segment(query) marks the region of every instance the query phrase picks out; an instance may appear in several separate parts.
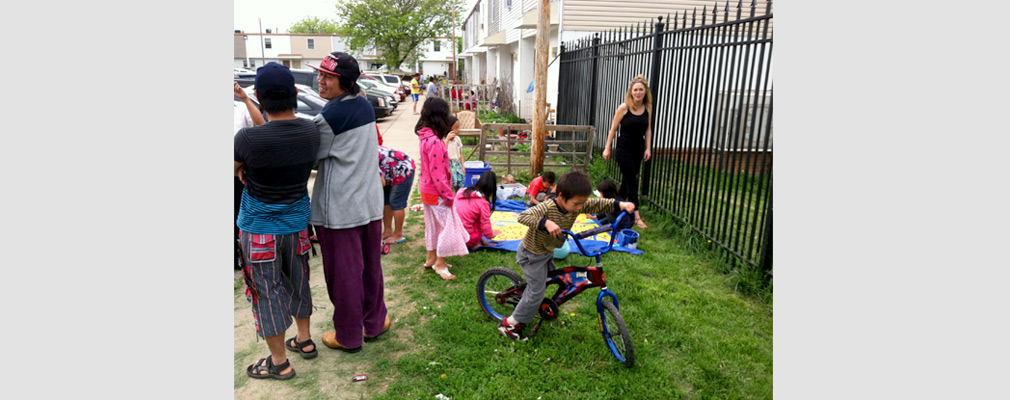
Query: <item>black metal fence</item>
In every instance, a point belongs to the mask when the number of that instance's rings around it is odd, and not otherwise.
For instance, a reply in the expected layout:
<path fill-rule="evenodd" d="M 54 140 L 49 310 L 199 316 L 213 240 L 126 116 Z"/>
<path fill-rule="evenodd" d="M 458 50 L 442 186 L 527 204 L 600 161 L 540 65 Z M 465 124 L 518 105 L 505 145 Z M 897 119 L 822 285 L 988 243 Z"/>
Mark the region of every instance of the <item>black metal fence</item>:
<path fill-rule="evenodd" d="M 771 0 L 760 6 L 753 0 L 747 8 L 740 0 L 734 8 L 728 2 L 663 18 L 563 44 L 559 78 L 558 124 L 595 125 L 597 146 L 604 147 L 617 107 L 623 102 L 631 80 L 640 73 L 649 81 L 653 99 L 651 160 L 643 163 L 640 197 L 654 207 L 666 211 L 742 261 L 772 272 L 772 28 Z M 609 174 L 619 180 L 617 165 L 611 158 Z M 760 7 L 763 15 L 755 15 Z"/>

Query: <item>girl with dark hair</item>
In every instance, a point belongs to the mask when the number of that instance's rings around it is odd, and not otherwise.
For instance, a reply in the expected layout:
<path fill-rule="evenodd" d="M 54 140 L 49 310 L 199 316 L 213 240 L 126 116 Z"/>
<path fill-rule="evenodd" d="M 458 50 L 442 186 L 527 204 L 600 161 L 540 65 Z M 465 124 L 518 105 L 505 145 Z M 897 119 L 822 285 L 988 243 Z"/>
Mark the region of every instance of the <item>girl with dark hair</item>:
<path fill-rule="evenodd" d="M 490 216 L 493 212 L 497 198 L 497 183 L 496 174 L 489 170 L 481 175 L 478 181 L 473 186 L 460 189 L 456 194 L 455 210 L 469 236 L 466 246 L 471 252 L 483 245 L 491 245 L 490 239 L 498 235 L 498 232 L 493 229 L 490 220 Z"/>
<path fill-rule="evenodd" d="M 451 127 L 449 120 L 449 107 L 445 100 L 435 97 L 429 97 L 424 103 L 419 120 L 415 128 L 419 141 L 421 164 L 421 176 L 419 182 L 419 189 L 424 209 L 425 237 L 427 256 L 424 267 L 433 269 L 444 279 L 452 279 L 456 277 L 449 272 L 450 265 L 446 264 L 445 258 L 449 256 L 467 255 L 468 251 L 465 244 L 469 237 L 459 218 L 453 210 L 453 205 L 455 198 L 451 185 L 452 180 L 447 149 L 444 140 Z"/>

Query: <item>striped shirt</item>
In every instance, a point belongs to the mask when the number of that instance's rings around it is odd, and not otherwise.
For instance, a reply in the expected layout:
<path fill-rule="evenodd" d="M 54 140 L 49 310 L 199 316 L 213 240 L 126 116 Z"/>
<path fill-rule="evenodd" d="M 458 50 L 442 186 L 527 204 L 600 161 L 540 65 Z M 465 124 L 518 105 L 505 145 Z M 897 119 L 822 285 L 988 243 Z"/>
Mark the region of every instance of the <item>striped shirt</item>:
<path fill-rule="evenodd" d="M 522 212 L 517 218 L 518 222 L 530 227 L 522 241 L 523 247 L 531 253 L 540 255 L 553 252 L 555 248 L 561 248 L 566 240 L 566 235 L 560 235 L 556 238 L 552 237 L 545 227 L 547 219 L 558 225 L 561 229 L 570 230 L 579 214 L 575 213 L 566 213 L 557 205 L 554 199 L 549 199 Z M 586 201 L 581 213 L 596 213 L 619 212 L 620 208 L 614 199 L 591 198 Z"/>
<path fill-rule="evenodd" d="M 261 202 L 250 195 L 247 187 L 243 192 L 241 206 L 237 223 L 240 229 L 246 232 L 264 234 L 274 234 L 278 235 L 296 233 L 306 229 L 308 225 L 310 206 L 310 201 L 307 195 L 292 204 L 273 204 Z"/>
<path fill-rule="evenodd" d="M 312 121 L 298 118 L 293 120 L 275 120 L 260 126 L 243 128 L 235 135 L 235 161 L 243 163 L 246 170 L 246 184 L 243 193 L 237 223 L 240 229 L 246 232 L 261 234 L 287 234 L 299 232 L 307 228 L 309 216 L 309 202 L 307 184 L 320 142 L 319 130 Z"/>

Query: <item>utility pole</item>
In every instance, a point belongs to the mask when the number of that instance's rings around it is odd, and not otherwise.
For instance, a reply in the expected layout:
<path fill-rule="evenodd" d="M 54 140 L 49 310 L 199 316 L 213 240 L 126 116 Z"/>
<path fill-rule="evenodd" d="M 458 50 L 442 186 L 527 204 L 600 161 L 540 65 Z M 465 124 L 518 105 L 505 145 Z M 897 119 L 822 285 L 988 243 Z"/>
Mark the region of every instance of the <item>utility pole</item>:
<path fill-rule="evenodd" d="M 453 52 L 450 80 L 456 80 L 457 66 L 456 52 L 457 42 L 455 34 L 456 32 L 456 12 L 455 1 L 452 5 L 453 26 L 452 31 L 452 54 Z"/>
<path fill-rule="evenodd" d="M 261 18 L 258 18 L 259 24 L 260 33 L 261 51 L 261 62 L 262 62 L 261 66 L 266 64 L 265 61 L 265 50 L 264 46 L 265 38 L 263 33 L 262 24 Z"/>
<path fill-rule="evenodd" d="M 535 102 L 533 116 L 533 137 L 531 149 L 531 169 L 530 176 L 536 176 L 543 170 L 546 130 L 546 90 L 549 35 L 549 0 L 538 0 L 538 14 L 536 44 L 534 91 Z"/>

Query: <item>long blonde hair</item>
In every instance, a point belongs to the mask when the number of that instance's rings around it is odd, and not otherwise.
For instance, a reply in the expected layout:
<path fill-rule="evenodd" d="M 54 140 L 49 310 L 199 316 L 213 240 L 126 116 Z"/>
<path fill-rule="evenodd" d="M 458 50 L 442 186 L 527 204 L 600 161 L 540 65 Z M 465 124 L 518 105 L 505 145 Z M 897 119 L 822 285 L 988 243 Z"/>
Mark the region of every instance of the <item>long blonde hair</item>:
<path fill-rule="evenodd" d="M 639 74 L 632 80 L 629 83 L 625 98 L 625 104 L 629 111 L 633 110 L 634 101 L 632 95 L 632 88 L 637 83 L 641 83 L 645 88 L 645 95 L 643 99 L 643 108 L 648 109 L 651 107 L 652 99 L 651 91 L 643 75 Z"/>

